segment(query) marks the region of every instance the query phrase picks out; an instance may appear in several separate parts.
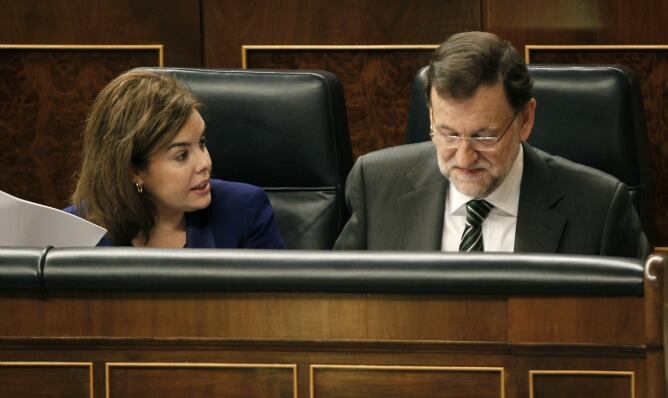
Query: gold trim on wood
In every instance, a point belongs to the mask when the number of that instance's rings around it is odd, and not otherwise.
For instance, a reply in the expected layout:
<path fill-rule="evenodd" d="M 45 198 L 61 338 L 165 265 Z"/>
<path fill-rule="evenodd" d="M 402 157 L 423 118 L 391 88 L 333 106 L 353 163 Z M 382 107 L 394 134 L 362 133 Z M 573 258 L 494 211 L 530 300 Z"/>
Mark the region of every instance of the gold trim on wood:
<path fill-rule="evenodd" d="M 26 49 L 35 50 L 158 50 L 159 64 L 160 67 L 164 66 L 164 45 L 160 44 L 121 45 L 105 44 L 98 45 L 68 44 L 0 44 L 0 51 L 5 49 L 14 50 Z"/>
<path fill-rule="evenodd" d="M 89 397 L 92 398 L 94 397 L 94 389 L 93 366 L 93 362 L 55 362 L 37 361 L 33 362 L 27 361 L 23 361 L 9 362 L 5 361 L 0 363 L 0 367 L 88 367 L 89 387 Z"/>
<path fill-rule="evenodd" d="M 253 368 L 284 369 L 291 369 L 293 376 L 293 398 L 297 398 L 297 364 L 266 364 L 244 363 L 201 363 L 179 362 L 109 362 L 105 364 L 105 397 L 110 398 L 110 371 L 112 367 L 121 368 Z"/>
<path fill-rule="evenodd" d="M 242 45 L 241 49 L 242 65 L 242 69 L 247 69 L 247 54 L 248 50 L 330 50 L 334 51 L 341 50 L 358 50 L 362 51 L 367 50 L 410 50 L 433 49 L 439 48 L 437 44 L 417 44 L 413 45 Z"/>
<path fill-rule="evenodd" d="M 505 398 L 505 367 L 477 367 L 455 366 L 426 366 L 404 365 L 336 365 L 312 364 L 309 368 L 309 398 L 315 398 L 314 383 L 314 372 L 316 368 L 321 369 L 350 369 L 373 370 L 399 370 L 446 371 L 463 372 L 467 371 L 480 372 L 499 372 L 500 380 L 500 398 Z"/>
<path fill-rule="evenodd" d="M 582 50 L 615 51 L 620 50 L 668 50 L 668 45 L 525 45 L 525 61 L 528 65 L 530 62 L 530 52 L 533 50 L 554 50 L 559 51 Z"/>
<path fill-rule="evenodd" d="M 630 377 L 631 384 L 630 397 L 635 398 L 635 371 L 616 371 L 594 370 L 529 370 L 529 388 L 530 398 L 535 398 L 534 389 L 534 375 L 574 375 L 597 376 L 623 376 Z"/>

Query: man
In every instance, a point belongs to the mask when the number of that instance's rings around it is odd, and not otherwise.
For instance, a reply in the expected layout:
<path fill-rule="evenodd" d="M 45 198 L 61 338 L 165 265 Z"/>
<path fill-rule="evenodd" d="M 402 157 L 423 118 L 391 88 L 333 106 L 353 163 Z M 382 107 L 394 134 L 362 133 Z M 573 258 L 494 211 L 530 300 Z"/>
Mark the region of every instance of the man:
<path fill-rule="evenodd" d="M 532 147 L 526 142 L 532 131 L 537 103 L 532 96 L 532 80 L 522 59 L 509 43 L 490 33 L 468 32 L 453 35 L 436 50 L 430 64 L 426 91 L 430 113 L 432 142 L 401 146 L 382 150 L 359 157 L 349 176 L 346 189 L 347 201 L 352 216 L 335 244 L 336 249 L 363 250 L 418 250 L 539 252 L 602 255 L 643 258 L 650 252 L 625 184 L 604 173 L 548 154 Z"/>

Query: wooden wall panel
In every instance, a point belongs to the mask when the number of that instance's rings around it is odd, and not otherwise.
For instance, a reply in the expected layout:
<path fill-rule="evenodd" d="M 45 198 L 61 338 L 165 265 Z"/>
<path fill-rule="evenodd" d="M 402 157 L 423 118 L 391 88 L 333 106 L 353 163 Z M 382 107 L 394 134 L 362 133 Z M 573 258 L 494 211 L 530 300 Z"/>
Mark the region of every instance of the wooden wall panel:
<path fill-rule="evenodd" d="M 376 149 L 397 145 L 404 142 L 412 82 L 417 70 L 429 63 L 433 48 L 388 48 L 374 49 L 288 49 L 247 49 L 247 67 L 252 68 L 320 69 L 331 71 L 339 77 L 344 88 L 349 130 L 353 151 L 355 157 Z"/>
<path fill-rule="evenodd" d="M 80 163 L 81 135 L 83 124 L 90 105 L 101 88 L 120 73 L 137 66 L 158 66 L 160 61 L 160 49 L 129 49 L 119 48 L 84 50 L 74 48 L 54 49 L 22 49 L 0 48 L 0 161 L 3 165 L 3 171 L 0 175 L 0 189 L 24 199 L 62 208 L 67 205 L 75 183 L 74 175 Z"/>
<path fill-rule="evenodd" d="M 165 66 L 201 66 L 201 37 L 200 0 L 172 0 L 150 1 L 116 0 L 32 0 L 26 1 L 0 0 L 0 44 L 163 44 L 166 50 L 165 57 Z"/>
<path fill-rule="evenodd" d="M 535 343 L 541 341 L 549 341 L 563 343 L 584 343 L 594 341 L 616 344 L 622 341 L 629 343 L 628 337 L 633 335 L 635 340 L 631 344 L 642 344 L 645 339 L 643 319 L 644 314 L 640 311 L 621 314 L 610 311 L 601 311 L 607 304 L 620 308 L 634 308 L 638 303 L 635 298 L 607 297 L 580 297 L 576 299 L 557 297 L 549 298 L 511 298 L 509 304 L 509 316 L 510 340 L 516 343 Z"/>
<path fill-rule="evenodd" d="M 635 398 L 634 372 L 591 372 L 583 371 L 577 372 L 554 371 L 550 372 L 536 372 L 531 375 L 530 398 L 559 398 L 563 397 L 576 398 L 605 397 L 610 398 Z"/>
<path fill-rule="evenodd" d="M 366 1 L 346 0 L 333 2 L 326 0 L 288 0 L 279 2 L 268 0 L 203 0 L 202 6 L 203 14 L 205 67 L 241 68 L 241 45 L 310 45 L 325 44 L 329 45 L 408 44 L 437 44 L 454 32 L 481 28 L 480 1 L 456 0 L 393 1 L 373 0 Z"/>
<path fill-rule="evenodd" d="M 108 391 L 107 398 L 121 398 L 168 397 L 175 398 L 206 397 L 245 398 L 261 397 L 266 398 L 296 398 L 296 365 L 267 365 L 199 364 L 195 363 L 173 364 L 107 364 L 108 369 L 107 376 Z"/>
<path fill-rule="evenodd" d="M 512 42 L 521 52 L 526 44 L 668 44 L 668 30 L 663 29 L 668 13 L 668 2 L 661 0 L 564 0 L 556 2 L 538 2 L 530 0 L 486 0 L 484 6 L 484 25 L 486 30 L 497 34 Z"/>
<path fill-rule="evenodd" d="M 49 296 L 47 301 L 37 296 L 29 299 L 5 296 L 0 301 L 0 314 L 5 315 L 5 321 L 0 323 L 0 337 L 15 337 L 23 335 L 40 336 L 96 336 L 117 337 L 128 336 L 148 338 L 195 336 L 205 338 L 301 339 L 306 340 L 332 339 L 403 340 L 413 339 L 495 341 L 506 339 L 507 323 L 506 299 L 494 297 L 477 297 L 465 301 L 445 296 L 417 296 L 367 295 L 368 301 L 360 302 L 356 295 L 308 294 L 273 295 L 269 294 L 157 294 L 126 301 L 121 294 L 100 293 L 75 299 L 68 296 Z M 480 323 L 464 329 L 459 326 L 474 317 L 479 317 Z M 23 312 L 13 310 L 23 305 L 31 315 L 28 319 Z M 124 322 L 109 322 L 109 319 L 124 319 Z M 39 318 L 38 326 L 33 322 Z"/>
<path fill-rule="evenodd" d="M 92 389 L 92 364 L 78 363 L 50 363 L 38 362 L 14 363 L 0 362 L 0 397 L 25 398 L 93 398 Z"/>
<path fill-rule="evenodd" d="M 205 67 L 241 67 L 241 45 L 436 45 L 454 32 L 481 29 L 481 11 L 479 2 L 466 0 L 443 1 L 437 0 L 388 2 L 376 0 L 362 2 L 351 0 L 333 2 L 325 0 L 295 0 L 280 2 L 265 0 L 233 0 L 222 2 L 214 0 L 203 0 Z M 357 156 L 380 148 L 403 143 L 406 125 L 410 83 L 416 71 L 428 63 L 431 51 L 401 52 L 354 52 L 333 51 L 320 53 L 270 52 L 256 53 L 249 58 L 248 67 L 300 69 L 311 68 L 330 70 L 339 76 L 344 84 L 353 152 Z"/>
<path fill-rule="evenodd" d="M 384 367 L 362 366 L 338 366 L 312 365 L 312 398 L 353 398 L 360 397 L 379 398 L 392 397 L 401 398 L 424 397 L 433 396 L 435 391 L 447 392 L 447 398 L 465 398 L 469 397 L 486 398 L 498 398 L 504 396 L 504 373 L 502 368 L 461 368 L 404 366 Z"/>

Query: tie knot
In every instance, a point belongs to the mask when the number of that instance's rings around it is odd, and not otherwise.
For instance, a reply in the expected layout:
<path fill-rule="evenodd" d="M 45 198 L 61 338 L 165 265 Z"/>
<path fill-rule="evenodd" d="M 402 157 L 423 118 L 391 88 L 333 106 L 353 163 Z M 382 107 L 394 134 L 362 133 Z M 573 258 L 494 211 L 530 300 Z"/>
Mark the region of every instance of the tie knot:
<path fill-rule="evenodd" d="M 482 198 L 469 201 L 466 205 L 467 209 L 466 218 L 466 224 L 470 225 L 474 227 L 481 227 L 484 220 L 488 215 L 491 210 L 494 206 Z"/>

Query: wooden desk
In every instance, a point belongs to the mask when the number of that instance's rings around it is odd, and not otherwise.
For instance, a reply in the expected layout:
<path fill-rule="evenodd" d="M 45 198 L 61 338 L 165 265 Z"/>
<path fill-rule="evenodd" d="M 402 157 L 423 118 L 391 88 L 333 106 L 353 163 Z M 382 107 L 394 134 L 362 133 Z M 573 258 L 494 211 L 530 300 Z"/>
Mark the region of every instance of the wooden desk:
<path fill-rule="evenodd" d="M 645 297 L 409 295 L 288 293 L 185 294 L 149 293 L 4 294 L 0 299 L 0 397 L 361 397 L 654 397 L 664 397 L 663 290 L 663 262 L 656 260 L 645 273 Z"/>

